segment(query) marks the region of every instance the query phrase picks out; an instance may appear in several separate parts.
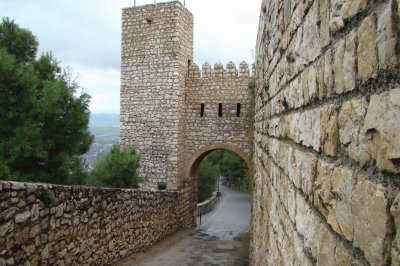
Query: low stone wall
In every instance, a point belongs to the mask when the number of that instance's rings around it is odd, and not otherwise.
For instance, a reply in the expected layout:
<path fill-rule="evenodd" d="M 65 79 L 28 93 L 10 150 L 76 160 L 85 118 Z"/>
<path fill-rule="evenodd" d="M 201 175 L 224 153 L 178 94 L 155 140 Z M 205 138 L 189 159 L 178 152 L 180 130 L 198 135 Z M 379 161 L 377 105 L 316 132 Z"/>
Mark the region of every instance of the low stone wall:
<path fill-rule="evenodd" d="M 64 265 L 93 264 L 109 264 L 131 253 L 140 251 L 182 228 L 192 227 L 194 223 L 192 201 L 189 189 L 178 191 L 145 191 L 122 189 L 103 189 L 83 187 L 74 187 L 53 185 L 10 182 L 0 182 L 0 265 L 47 265 L 51 264 Z"/>
<path fill-rule="evenodd" d="M 214 192 L 212 196 L 208 199 L 202 202 L 197 204 L 197 210 L 196 214 L 197 216 L 205 214 L 213 210 L 215 206 L 218 202 L 218 197 L 220 196 L 221 192 Z"/>

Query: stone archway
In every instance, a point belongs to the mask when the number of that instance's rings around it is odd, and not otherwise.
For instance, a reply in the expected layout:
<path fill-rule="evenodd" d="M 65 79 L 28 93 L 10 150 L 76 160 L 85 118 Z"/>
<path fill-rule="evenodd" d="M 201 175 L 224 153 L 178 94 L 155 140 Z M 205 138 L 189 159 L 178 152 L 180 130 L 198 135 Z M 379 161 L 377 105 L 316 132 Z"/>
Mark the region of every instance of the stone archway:
<path fill-rule="evenodd" d="M 249 166 L 250 162 L 249 155 L 241 149 L 228 144 L 211 144 L 204 146 L 194 153 L 189 160 L 186 165 L 185 174 L 185 178 L 191 180 L 195 178 L 199 166 L 204 157 L 212 151 L 222 149 L 231 151 L 237 154 L 246 162 L 247 166 Z"/>

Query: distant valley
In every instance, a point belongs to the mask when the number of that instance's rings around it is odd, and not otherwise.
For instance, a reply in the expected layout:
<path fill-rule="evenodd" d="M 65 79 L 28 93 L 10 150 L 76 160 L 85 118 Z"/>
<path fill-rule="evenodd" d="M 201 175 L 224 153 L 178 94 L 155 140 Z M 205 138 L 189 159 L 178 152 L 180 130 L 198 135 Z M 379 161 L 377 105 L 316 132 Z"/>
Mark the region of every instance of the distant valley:
<path fill-rule="evenodd" d="M 83 157 L 89 168 L 91 169 L 98 160 L 109 152 L 113 144 L 119 144 L 119 131 L 120 127 L 119 114 L 91 114 L 89 125 L 89 130 L 94 136 L 94 140 L 92 145 L 90 149 Z"/>

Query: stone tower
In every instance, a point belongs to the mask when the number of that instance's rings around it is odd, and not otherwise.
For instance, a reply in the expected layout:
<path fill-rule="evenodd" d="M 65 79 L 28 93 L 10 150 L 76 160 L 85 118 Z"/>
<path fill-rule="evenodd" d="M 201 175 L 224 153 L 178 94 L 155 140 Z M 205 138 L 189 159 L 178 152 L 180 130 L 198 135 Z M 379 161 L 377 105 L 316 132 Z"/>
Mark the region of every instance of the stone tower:
<path fill-rule="evenodd" d="M 178 189 L 180 185 L 177 177 L 181 176 L 179 163 L 184 153 L 184 122 L 185 81 L 193 56 L 193 16 L 180 2 L 175 1 L 164 3 L 154 4 L 124 9 L 122 15 L 122 52 L 121 75 L 121 128 L 120 139 L 121 145 L 133 145 L 138 149 L 141 155 L 141 174 L 148 177 L 147 188 L 156 188 L 158 182 L 167 182 L 167 189 Z"/>

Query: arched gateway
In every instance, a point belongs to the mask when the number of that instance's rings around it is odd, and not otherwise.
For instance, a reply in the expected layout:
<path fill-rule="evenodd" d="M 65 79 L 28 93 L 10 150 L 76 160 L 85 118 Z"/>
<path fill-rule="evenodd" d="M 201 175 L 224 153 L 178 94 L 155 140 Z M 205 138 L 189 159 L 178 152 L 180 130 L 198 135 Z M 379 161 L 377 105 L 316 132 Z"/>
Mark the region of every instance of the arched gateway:
<path fill-rule="evenodd" d="M 233 152 L 237 154 L 245 161 L 248 166 L 249 164 L 249 158 L 247 154 L 247 153 L 240 149 L 229 145 L 230 144 L 209 144 L 211 145 L 204 146 L 200 149 L 194 154 L 192 156 L 187 162 L 186 168 L 185 171 L 185 176 L 190 178 L 191 179 L 196 177 L 198 168 L 203 158 L 209 154 L 211 152 L 217 150 L 228 150 Z"/>
<path fill-rule="evenodd" d="M 193 63 L 193 15 L 179 2 L 176 1 L 123 9 L 121 84 L 121 126 L 120 141 L 122 145 L 134 145 L 141 153 L 141 173 L 149 178 L 143 188 L 156 189 L 159 182 L 166 182 L 168 190 L 182 189 L 193 184 L 193 172 L 203 157 L 209 152 L 216 149 L 226 149 L 237 152 L 247 163 L 249 150 L 248 135 L 250 103 L 250 96 L 248 91 L 249 69 L 245 62 L 241 63 L 238 70 L 232 62 L 225 67 L 218 63 L 213 68 L 207 63 L 203 65 L 201 70 Z"/>

